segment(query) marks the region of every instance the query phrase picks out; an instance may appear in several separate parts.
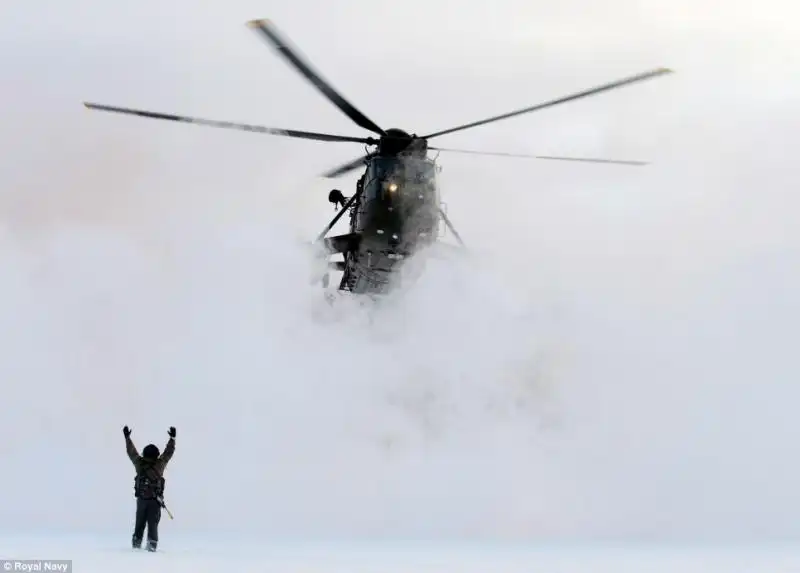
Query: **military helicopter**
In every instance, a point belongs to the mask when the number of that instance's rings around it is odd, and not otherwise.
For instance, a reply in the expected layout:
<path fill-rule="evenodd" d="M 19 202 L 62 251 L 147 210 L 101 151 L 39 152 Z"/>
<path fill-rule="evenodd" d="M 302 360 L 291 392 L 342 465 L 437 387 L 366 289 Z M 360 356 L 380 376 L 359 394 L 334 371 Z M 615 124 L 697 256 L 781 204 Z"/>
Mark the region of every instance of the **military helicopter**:
<path fill-rule="evenodd" d="M 430 139 L 543 109 L 671 73 L 669 69 L 659 68 L 533 106 L 421 136 L 397 128 L 383 129 L 356 108 L 315 71 L 269 20 L 254 20 L 247 23 L 299 72 L 359 127 L 374 133 L 377 137 L 356 137 L 276 128 L 184 116 L 84 102 L 85 106 L 90 109 L 193 124 L 329 142 L 360 143 L 374 150 L 321 175 L 327 178 L 340 177 L 360 168 L 365 169 L 349 199 L 338 189 L 332 190 L 327 198 L 338 212 L 317 237 L 314 244 L 322 246 L 323 257 L 341 254 L 344 261 L 330 262 L 326 268 L 343 272 L 338 290 L 355 294 L 380 294 L 386 292 L 398 264 L 424 248 L 440 242 L 442 221 L 463 249 L 465 244 L 442 208 L 436 176 L 439 170 L 435 160 L 427 154 L 431 151 L 631 165 L 645 165 L 644 162 L 603 159 L 529 155 L 445 148 L 427 145 Z M 327 234 L 346 212 L 350 214 L 349 233 L 325 238 Z M 328 286 L 329 274 L 326 270 L 320 279 L 324 288 Z"/>

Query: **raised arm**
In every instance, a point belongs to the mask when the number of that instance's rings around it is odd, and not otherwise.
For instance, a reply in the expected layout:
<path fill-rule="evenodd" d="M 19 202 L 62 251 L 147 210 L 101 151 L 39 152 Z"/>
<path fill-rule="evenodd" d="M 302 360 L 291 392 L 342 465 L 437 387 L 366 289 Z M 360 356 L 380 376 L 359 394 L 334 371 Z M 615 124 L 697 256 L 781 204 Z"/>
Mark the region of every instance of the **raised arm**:
<path fill-rule="evenodd" d="M 168 463 L 174 455 L 175 447 L 175 443 L 176 431 L 175 427 L 170 427 L 169 432 L 169 439 L 165 447 L 163 452 L 159 458 L 159 460 L 161 463 L 162 469 L 165 468 Z"/>
<path fill-rule="evenodd" d="M 131 432 L 128 426 L 123 427 L 123 433 L 125 438 L 127 455 L 134 466 L 138 467 L 141 458 L 135 446 L 130 437 Z"/>

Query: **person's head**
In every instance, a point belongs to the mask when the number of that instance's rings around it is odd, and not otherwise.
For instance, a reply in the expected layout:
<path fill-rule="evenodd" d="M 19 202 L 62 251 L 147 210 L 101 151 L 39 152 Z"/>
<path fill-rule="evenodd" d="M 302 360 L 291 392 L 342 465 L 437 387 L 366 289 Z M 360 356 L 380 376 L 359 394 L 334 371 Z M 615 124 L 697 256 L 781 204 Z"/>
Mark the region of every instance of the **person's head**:
<path fill-rule="evenodd" d="M 153 444 L 149 444 L 144 448 L 142 453 L 142 457 L 149 460 L 154 460 L 158 458 L 160 453 L 158 447 Z"/>

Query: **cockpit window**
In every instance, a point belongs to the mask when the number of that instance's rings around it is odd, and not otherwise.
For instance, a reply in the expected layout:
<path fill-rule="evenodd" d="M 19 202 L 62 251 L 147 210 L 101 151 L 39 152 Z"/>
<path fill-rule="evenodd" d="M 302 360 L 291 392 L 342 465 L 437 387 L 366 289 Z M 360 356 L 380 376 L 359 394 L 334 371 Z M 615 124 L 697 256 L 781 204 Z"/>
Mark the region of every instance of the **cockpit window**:
<path fill-rule="evenodd" d="M 402 157 L 380 157 L 372 160 L 370 172 L 367 178 L 366 196 L 371 199 L 387 198 L 394 196 L 398 198 L 415 198 L 419 200 L 429 200 L 435 193 L 435 164 L 427 159 Z"/>
<path fill-rule="evenodd" d="M 416 183 L 422 183 L 433 178 L 435 172 L 434 165 L 429 161 L 416 158 L 379 158 L 375 160 L 376 176 L 382 179 L 386 179 L 394 177 Z"/>

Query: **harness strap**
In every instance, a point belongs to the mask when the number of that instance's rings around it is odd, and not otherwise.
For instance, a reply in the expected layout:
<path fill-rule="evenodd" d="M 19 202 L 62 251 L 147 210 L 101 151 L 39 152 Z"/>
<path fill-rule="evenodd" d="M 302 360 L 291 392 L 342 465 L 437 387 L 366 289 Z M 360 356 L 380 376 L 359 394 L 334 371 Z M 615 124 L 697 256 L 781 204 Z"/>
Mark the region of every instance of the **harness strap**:
<path fill-rule="evenodd" d="M 153 499 L 163 497 L 163 493 L 165 488 L 165 480 L 163 476 L 155 477 L 147 475 L 149 469 L 154 466 L 148 465 L 141 469 L 134 479 L 134 493 L 136 498 L 142 497 L 146 494 L 152 494 Z"/>

